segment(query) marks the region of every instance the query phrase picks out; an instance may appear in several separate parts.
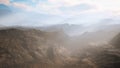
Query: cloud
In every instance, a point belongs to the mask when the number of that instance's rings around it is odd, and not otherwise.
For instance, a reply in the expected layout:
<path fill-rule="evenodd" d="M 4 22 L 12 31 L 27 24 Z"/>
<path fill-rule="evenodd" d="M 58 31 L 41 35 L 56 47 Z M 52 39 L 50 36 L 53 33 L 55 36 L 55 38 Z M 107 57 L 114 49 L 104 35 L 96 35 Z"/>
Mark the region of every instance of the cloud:
<path fill-rule="evenodd" d="M 16 3 L 18 2 L 11 4 L 15 7 L 25 10 L 29 11 L 33 11 L 33 8 L 30 6 L 23 3 Z"/>
<path fill-rule="evenodd" d="M 54 4 L 58 4 L 65 7 L 68 7 L 77 5 L 81 3 L 81 0 L 48 0 L 48 2 Z"/>
<path fill-rule="evenodd" d="M 112 15 L 116 14 L 120 14 L 119 12 L 120 10 L 120 1 L 118 0 L 113 0 L 115 1 L 111 0 L 0 0 L 0 4 L 1 3 L 8 5 L 11 4 L 15 7 L 17 7 L 21 9 L 27 10 L 28 11 L 32 11 L 45 14 L 49 14 L 60 15 L 66 16 L 64 15 L 73 16 L 80 14 L 86 13 L 103 12 L 110 12 L 114 14 Z"/>
<path fill-rule="evenodd" d="M 42 10 L 45 14 L 45 12 L 48 14 L 55 14 L 65 16 L 72 16 L 77 15 L 85 11 L 88 11 L 96 8 L 93 7 L 93 5 L 86 3 L 85 3 L 80 0 L 70 0 L 72 1 L 68 0 L 49 0 L 44 2 L 40 2 L 35 6 L 38 8 L 35 8 L 41 12 Z"/>
<path fill-rule="evenodd" d="M 82 4 L 70 7 L 61 7 L 61 10 L 65 12 L 66 13 L 70 13 L 68 12 L 72 13 L 76 13 L 77 14 L 82 13 L 86 11 L 96 9 L 94 8 L 97 8 L 92 5 L 87 4 L 83 3 Z"/>
<path fill-rule="evenodd" d="M 0 0 L 0 4 L 10 5 L 10 1 L 8 0 Z"/>
<path fill-rule="evenodd" d="M 70 0 L 72 1 L 68 0 L 43 0 L 45 1 L 41 0 L 10 0 L 10 1 L 12 4 L 14 6 L 28 11 L 32 11 L 45 14 L 61 15 L 63 16 L 68 15 L 72 16 L 70 15 L 75 15 L 78 8 L 78 12 L 81 12 L 81 9 L 82 11 L 86 9 L 87 10 L 88 8 L 88 10 L 92 7 L 89 5 L 83 5 L 83 4 L 82 0 Z M 73 11 L 74 9 L 75 6 L 75 11 Z M 61 9 L 62 8 L 64 9 Z"/>
<path fill-rule="evenodd" d="M 49 3 L 54 4 L 54 6 L 58 6 L 59 7 L 57 8 L 62 7 L 69 11 L 68 13 L 71 14 L 77 13 L 76 12 L 75 13 L 73 9 L 72 11 L 73 8 L 73 6 L 76 11 L 76 6 L 79 5 L 84 4 L 82 3 L 89 4 L 90 7 L 92 5 L 96 7 L 93 9 L 91 9 L 84 12 L 90 13 L 91 11 L 92 13 L 97 12 L 110 12 L 114 14 L 112 15 L 114 15 L 116 11 L 118 15 L 120 11 L 120 7 L 119 9 L 120 5 L 120 0 L 113 0 L 115 1 L 111 0 L 48 0 Z M 84 9 L 84 5 L 81 9 L 81 7 L 80 5 L 77 11 L 78 13 L 80 8 L 81 11 L 83 7 Z M 69 10 L 68 9 L 69 6 L 69 9 L 70 9 L 72 10 Z M 62 11 L 64 11 L 63 9 Z"/>
<path fill-rule="evenodd" d="M 29 11 L 37 12 L 38 13 L 47 14 L 60 15 L 64 16 L 69 15 L 70 16 L 75 15 L 80 12 L 83 12 L 83 10 L 88 10 L 92 8 L 91 5 L 86 5 L 88 4 L 84 5 L 82 1 L 83 0 L 70 0 L 72 1 L 68 0 L 1 0 L 2 4 L 3 2 L 7 4 L 8 4 L 8 3 L 12 5 L 13 7 L 17 7 L 17 8 Z"/>

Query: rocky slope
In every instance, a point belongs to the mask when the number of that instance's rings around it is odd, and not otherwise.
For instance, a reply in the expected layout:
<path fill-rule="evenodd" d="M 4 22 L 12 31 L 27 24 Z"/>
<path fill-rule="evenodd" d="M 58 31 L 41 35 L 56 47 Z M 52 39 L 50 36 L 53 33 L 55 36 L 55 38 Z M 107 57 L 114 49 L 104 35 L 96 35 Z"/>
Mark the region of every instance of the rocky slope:
<path fill-rule="evenodd" d="M 9 63 L 10 65 L 21 64 L 31 63 L 35 62 L 38 63 L 53 64 L 53 63 L 63 64 L 63 60 L 61 59 L 66 59 L 67 57 L 63 54 L 62 54 L 60 50 L 62 49 L 68 51 L 61 45 L 64 45 L 60 43 L 64 43 L 64 41 L 63 36 L 64 38 L 67 36 L 63 35 L 65 36 L 61 35 L 58 35 L 61 33 L 55 32 L 44 32 L 39 30 L 31 29 L 16 29 L 12 28 L 10 29 L 6 29 L 0 30 L 0 65 L 2 65 L 7 64 L 9 67 Z M 58 61 L 60 62 L 58 63 L 57 61 Z M 59 59 L 59 60 L 55 60 L 58 59 Z"/>
<path fill-rule="evenodd" d="M 70 40 L 74 38 L 72 38 L 68 36 L 62 31 L 53 31 L 53 32 L 37 30 L 37 29 L 11 28 L 6 28 L 8 29 L 4 29 L 0 30 L 0 68 L 120 68 L 120 50 L 113 46 L 117 45 L 115 44 L 110 44 L 112 43 L 104 44 L 98 44 L 101 46 L 96 46 L 93 44 L 84 46 L 80 46 L 81 44 L 81 43 L 78 39 L 77 43 L 73 43 L 74 40 Z M 73 47 L 77 45 L 79 45 L 79 49 L 73 52 L 72 52 L 73 50 L 68 47 Z M 114 42 L 115 43 L 119 43 L 118 39 L 119 39 L 119 35 L 115 37 L 117 38 Z M 119 46 L 118 44 L 117 46 Z"/>
<path fill-rule="evenodd" d="M 114 47 L 118 48 L 119 50 L 120 48 L 120 32 L 118 35 L 114 37 L 111 41 L 111 44 L 115 46 Z"/>

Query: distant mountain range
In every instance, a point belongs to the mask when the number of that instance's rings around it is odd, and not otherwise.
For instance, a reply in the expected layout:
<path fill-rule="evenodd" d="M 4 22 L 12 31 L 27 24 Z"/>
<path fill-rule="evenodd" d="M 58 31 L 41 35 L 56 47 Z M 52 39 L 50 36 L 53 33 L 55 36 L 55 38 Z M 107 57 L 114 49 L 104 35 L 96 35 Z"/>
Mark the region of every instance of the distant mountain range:
<path fill-rule="evenodd" d="M 99 33 L 103 33 L 104 32 L 108 33 L 109 32 L 114 32 L 111 34 L 115 33 L 115 35 L 118 31 L 119 33 L 120 25 L 120 24 L 113 24 L 108 22 L 107 24 L 105 23 L 101 23 L 103 24 L 99 23 L 93 25 L 87 26 L 84 25 L 70 24 L 65 23 L 67 24 L 59 24 L 47 26 L 43 27 L 45 26 L 41 27 L 37 27 L 37 29 L 45 30 L 50 31 L 59 31 L 57 30 L 63 31 L 69 35 L 72 36 L 80 36 L 81 35 L 93 33 L 94 34 L 98 32 Z"/>

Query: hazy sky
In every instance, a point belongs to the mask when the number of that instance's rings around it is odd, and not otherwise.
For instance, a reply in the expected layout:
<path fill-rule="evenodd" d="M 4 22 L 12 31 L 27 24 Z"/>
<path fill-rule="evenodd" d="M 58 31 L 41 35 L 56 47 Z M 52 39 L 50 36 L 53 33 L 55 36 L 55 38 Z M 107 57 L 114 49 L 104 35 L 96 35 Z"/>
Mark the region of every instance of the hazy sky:
<path fill-rule="evenodd" d="M 23 19 L 14 19 L 15 18 L 16 18 L 16 15 L 19 16 L 21 15 L 19 14 L 14 14 L 10 16 L 6 17 L 5 17 L 1 19 L 0 20 L 3 20 L 0 23 L 4 22 L 5 25 L 5 23 L 13 24 L 15 23 L 19 25 L 19 24 L 28 25 L 32 25 L 36 24 L 37 25 L 44 24 L 42 25 L 47 24 L 65 23 L 76 24 L 92 24 L 101 20 L 101 19 L 110 18 L 115 16 L 119 16 L 120 14 L 120 0 L 0 0 L 0 4 L 3 4 L 9 7 L 12 7 L 11 10 L 18 10 L 19 13 L 22 11 L 24 11 L 21 13 L 28 16 L 22 17 Z M 30 23 L 26 23 L 31 21 L 26 20 L 28 21 L 25 23 L 16 23 L 16 21 L 21 21 L 24 19 L 28 19 L 33 19 L 32 22 Z M 13 23 L 8 23 L 10 22 L 7 20 L 7 21 L 4 19 L 9 19 L 9 18 L 12 18 L 11 22 Z M 33 18 L 31 14 L 32 13 L 37 15 L 33 15 Z M 15 22 L 13 21 L 16 20 Z M 21 11 L 19 11 L 20 9 Z M 23 13 L 24 12 L 26 13 Z M 43 15 L 40 15 L 41 14 Z"/>

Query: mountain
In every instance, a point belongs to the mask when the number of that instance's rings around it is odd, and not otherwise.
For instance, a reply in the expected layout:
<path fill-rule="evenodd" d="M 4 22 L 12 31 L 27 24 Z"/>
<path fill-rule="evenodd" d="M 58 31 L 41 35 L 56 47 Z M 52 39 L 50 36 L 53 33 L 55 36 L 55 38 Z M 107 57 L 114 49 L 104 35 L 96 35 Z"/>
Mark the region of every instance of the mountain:
<path fill-rule="evenodd" d="M 91 31 L 90 32 L 89 27 L 87 31 L 86 29 L 82 35 L 73 36 L 77 38 L 74 40 L 79 41 L 80 41 L 79 44 L 86 45 L 90 44 L 94 43 L 92 44 L 96 43 L 96 45 L 100 43 L 100 44 L 105 43 L 107 43 L 115 36 L 120 32 L 119 29 L 120 31 L 120 24 L 113 24 L 109 25 L 106 25 L 102 26 L 104 25 L 94 28 L 95 29 Z"/>
<path fill-rule="evenodd" d="M 76 65 L 78 65 L 78 67 L 85 68 L 89 68 L 89 67 L 93 68 L 118 68 L 120 67 L 119 63 L 120 65 L 120 53 L 119 44 L 119 40 L 120 39 L 116 39 L 116 42 L 114 42 L 115 44 L 108 43 L 110 42 L 108 40 L 106 44 L 106 42 L 104 43 L 100 42 L 102 43 L 96 43 L 100 40 L 95 39 L 98 41 L 91 43 L 93 44 L 89 44 L 87 40 L 87 35 L 85 39 L 83 37 L 81 40 L 77 39 L 77 41 L 75 38 L 70 41 L 72 42 L 68 42 L 68 46 L 69 44 L 68 48 L 70 48 L 70 50 L 74 50 L 71 52 L 73 52 L 72 54 L 78 58 L 78 62 L 76 62 Z M 94 36 L 90 39 L 89 40 L 89 41 L 93 41 Z M 70 68 L 75 68 L 75 66 L 74 66 Z M 119 37 L 115 35 L 116 37 L 117 38 Z M 117 44 L 118 47 L 117 46 L 116 48 L 116 44 Z M 88 67 L 86 67 L 84 66 L 87 66 L 88 64 Z M 80 38 L 79 36 L 78 38 Z M 109 40 L 111 40 L 110 38 Z M 82 65 L 83 67 L 81 67 Z"/>
<path fill-rule="evenodd" d="M 17 67 L 14 67 L 18 65 L 18 67 L 19 68 L 19 66 L 23 65 L 22 68 L 24 68 L 24 64 L 26 66 L 28 63 L 29 65 L 33 63 L 34 65 L 34 63 L 39 64 L 50 65 L 55 64 L 62 64 L 62 65 L 69 62 L 67 61 L 69 53 L 67 50 L 63 45 L 63 44 L 68 37 L 64 33 L 52 32 L 44 32 L 39 30 L 33 29 L 14 28 L 10 28 L 10 29 L 7 28 L 5 29 L 0 30 L 0 67 L 2 67 L 3 68 L 9 66 L 7 67 L 11 68 L 9 67 L 14 68 L 12 67 L 17 68 Z M 39 67 L 34 67 L 37 68 Z M 28 66 L 27 68 L 29 68 Z M 64 52 L 61 52 L 62 51 Z M 64 53 L 66 54 L 63 54 Z"/>
<path fill-rule="evenodd" d="M 71 37 L 67 35 L 64 31 L 52 31 L 52 32 L 48 30 L 44 31 L 39 29 L 28 28 L 22 27 L 17 27 L 13 28 L 13 27 L 11 28 L 2 28 L 0 31 L 0 68 L 115 68 L 119 68 L 119 61 L 120 59 L 119 52 L 120 54 L 119 50 L 112 45 L 110 44 L 99 44 L 96 46 L 93 45 L 95 44 L 89 45 L 91 44 L 82 45 L 82 44 L 81 40 L 75 40 L 82 37 L 75 38 L 77 37 Z M 72 51 L 77 47 L 75 46 L 78 46 L 76 50 Z M 87 41 L 86 43 L 88 43 Z"/>
<path fill-rule="evenodd" d="M 81 33 L 83 29 L 84 31 L 85 27 L 82 25 L 70 24 L 64 23 L 66 24 L 60 24 L 52 25 L 44 27 L 39 28 L 45 31 L 47 30 L 48 31 L 64 31 L 67 35 L 72 36 L 73 35 L 77 35 L 78 34 L 79 36 L 80 31 Z"/>

